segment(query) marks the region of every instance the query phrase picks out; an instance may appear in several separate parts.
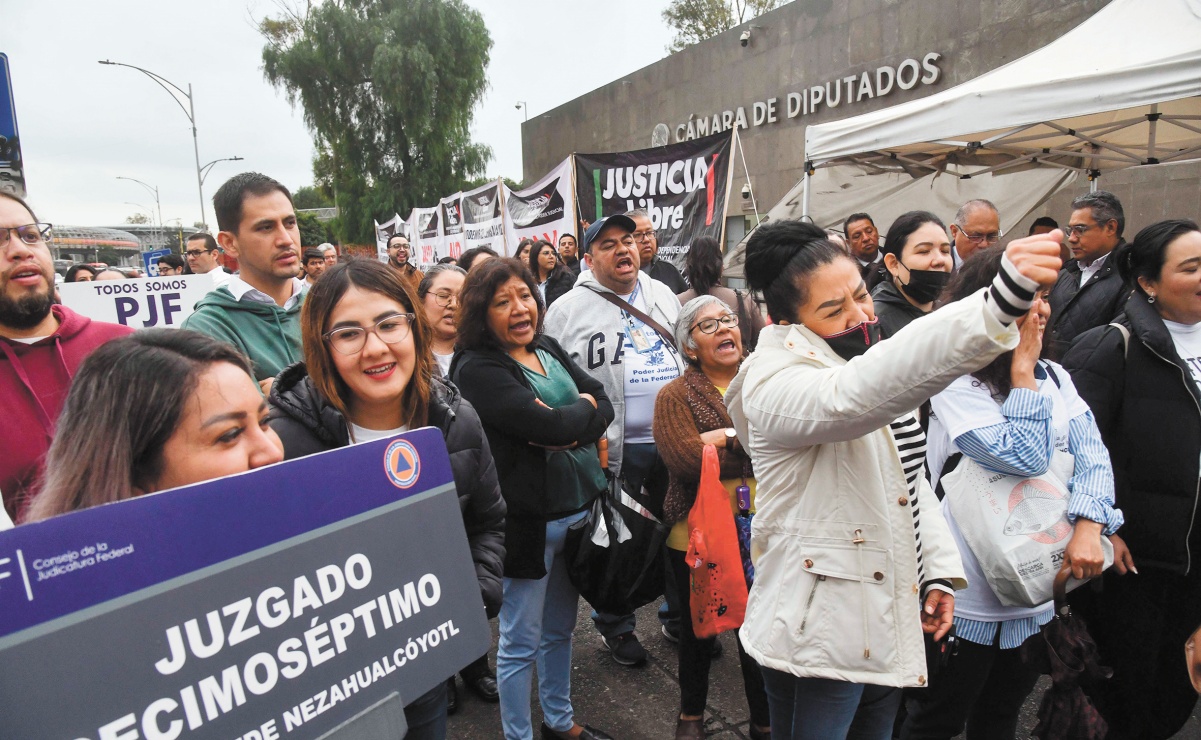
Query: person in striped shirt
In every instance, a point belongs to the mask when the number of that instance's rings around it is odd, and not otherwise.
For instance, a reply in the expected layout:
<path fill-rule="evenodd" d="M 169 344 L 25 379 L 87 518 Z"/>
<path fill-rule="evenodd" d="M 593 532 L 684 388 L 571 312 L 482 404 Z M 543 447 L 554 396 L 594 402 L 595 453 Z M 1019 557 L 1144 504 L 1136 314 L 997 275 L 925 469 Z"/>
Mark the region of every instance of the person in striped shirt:
<path fill-rule="evenodd" d="M 1040 359 L 1049 307 L 1042 290 L 1022 320 L 1019 345 L 978 371 L 961 377 L 932 398 L 926 463 L 935 487 L 945 470 L 953 469 L 959 452 L 985 469 L 1003 474 L 1032 477 L 1046 473 L 1056 450 L 1068 452 L 1075 458 L 1071 479 L 1063 481 L 1071 492 L 1066 512 L 1073 525 L 1065 552 L 1065 564 L 1084 578 L 1098 576 L 1105 565 L 1100 536 L 1113 534 L 1123 522 L 1122 512 L 1114 508 L 1114 480 L 1109 456 L 1092 413 L 1077 393 L 1069 373 L 1056 363 Z M 928 689 L 909 693 L 901 740 L 948 740 L 966 730 L 969 740 L 1015 738 L 1019 709 L 1039 678 L 1037 668 L 1023 664 L 1018 648 L 1053 617 L 1053 602 L 1030 608 L 1004 605 L 992 591 L 945 499 L 941 508 L 962 559 L 969 586 L 957 593 L 954 622 L 960 642 L 957 654 L 942 671 L 931 677 Z M 990 285 L 1000 266 L 1004 250 L 997 245 L 968 256 L 947 291 L 951 302 L 961 300 Z"/>

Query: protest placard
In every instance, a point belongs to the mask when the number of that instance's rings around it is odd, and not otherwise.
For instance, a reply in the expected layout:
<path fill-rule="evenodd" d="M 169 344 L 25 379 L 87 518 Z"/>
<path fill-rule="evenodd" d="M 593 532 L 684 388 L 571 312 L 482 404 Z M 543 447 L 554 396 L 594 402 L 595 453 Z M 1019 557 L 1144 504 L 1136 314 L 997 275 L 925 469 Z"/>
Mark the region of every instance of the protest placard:
<path fill-rule="evenodd" d="M 193 311 L 197 302 L 206 294 L 216 287 L 215 278 L 227 276 L 218 269 L 208 274 L 66 283 L 57 286 L 63 305 L 94 320 L 125 325 L 138 329 L 152 327 L 178 328 Z"/>
<path fill-rule="evenodd" d="M 391 439 L 348 447 L 230 477 L 82 511 L 0 532 L 0 693 L 7 698 L 0 719 L 0 737 L 113 740 L 129 738 L 320 738 L 335 728 L 397 711 L 488 650 L 490 637 L 441 432 L 428 427 Z"/>
<path fill-rule="evenodd" d="M 504 182 L 498 179 L 473 190 L 463 193 L 461 199 L 464 228 L 464 249 L 488 247 L 500 254 L 505 253 L 505 234 L 501 192 Z"/>

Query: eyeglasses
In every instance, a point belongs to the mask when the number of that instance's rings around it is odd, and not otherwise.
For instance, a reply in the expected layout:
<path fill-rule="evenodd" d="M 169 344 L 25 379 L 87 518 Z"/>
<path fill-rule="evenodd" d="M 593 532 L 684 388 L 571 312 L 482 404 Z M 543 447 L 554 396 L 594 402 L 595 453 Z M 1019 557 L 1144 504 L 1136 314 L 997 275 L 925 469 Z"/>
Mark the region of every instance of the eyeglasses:
<path fill-rule="evenodd" d="M 960 232 L 966 239 L 975 244 L 987 243 L 988 244 L 993 244 L 997 242 L 1004 236 L 1004 232 L 1000 231 L 981 234 L 974 234 L 963 231 L 961 225 L 959 228 Z"/>
<path fill-rule="evenodd" d="M 215 251 L 217 250 L 199 249 L 191 249 L 185 251 L 185 255 L 189 257 L 198 257 L 210 251 Z"/>
<path fill-rule="evenodd" d="M 1095 227 L 1096 225 L 1078 224 L 1076 225 L 1069 225 L 1064 227 L 1065 238 L 1070 237 L 1073 233 L 1078 237 L 1082 236 L 1087 231 Z"/>
<path fill-rule="evenodd" d="M 11 240 L 11 236 L 14 232 L 23 244 L 32 246 L 40 243 L 49 236 L 52 225 L 48 223 L 35 223 L 14 227 L 0 227 L 0 247 L 6 247 Z"/>
<path fill-rule="evenodd" d="M 346 327 L 332 330 L 323 335 L 333 349 L 343 355 L 354 355 L 360 352 L 365 345 L 368 334 L 373 333 L 383 342 L 390 345 L 400 342 L 408 336 L 411 324 L 415 319 L 414 313 L 405 313 L 391 315 L 379 321 L 372 327 L 367 329 L 360 327 Z"/>
<path fill-rule="evenodd" d="M 432 294 L 436 303 L 439 307 L 446 308 L 450 306 L 452 302 L 458 302 L 459 292 L 443 291 L 437 291 Z"/>
<path fill-rule="evenodd" d="M 730 328 L 738 326 L 738 317 L 734 314 L 727 314 L 719 318 L 711 318 L 700 321 L 693 325 L 690 330 L 694 330 L 699 328 L 702 333 L 707 334 L 712 334 L 719 330 L 719 326 L 724 326 Z"/>
<path fill-rule="evenodd" d="M 636 231 L 631 233 L 635 241 L 648 241 L 655 237 L 655 230 L 645 230 L 643 231 Z"/>

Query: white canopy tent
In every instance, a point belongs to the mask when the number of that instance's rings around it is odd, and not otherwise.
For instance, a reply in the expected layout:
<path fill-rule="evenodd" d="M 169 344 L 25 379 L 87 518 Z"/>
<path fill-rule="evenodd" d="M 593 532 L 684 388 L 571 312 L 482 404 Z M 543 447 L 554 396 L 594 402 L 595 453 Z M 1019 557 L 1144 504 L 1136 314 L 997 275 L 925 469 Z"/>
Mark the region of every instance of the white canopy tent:
<path fill-rule="evenodd" d="M 961 201 L 995 191 L 1004 225 L 1015 223 L 1080 172 L 1095 180 L 1107 170 L 1201 158 L 1201 0 L 1116 0 L 1054 42 L 1004 66 L 938 94 L 847 119 L 811 126 L 806 131 L 806 173 L 800 184 L 767 214 L 773 219 L 808 216 L 820 224 L 831 225 L 855 210 L 856 192 L 867 181 L 895 195 L 906 188 L 916 196 L 911 207 L 935 207 L 921 200 L 930 188 L 956 191 Z M 1071 176 L 1018 184 L 1035 171 Z M 741 248 L 730 254 L 727 267 L 740 272 Z M 820 178 L 814 174 L 828 167 L 845 171 Z M 1009 202 L 1007 193 L 1026 196 Z M 1049 187 L 1039 195 L 1027 189 Z"/>

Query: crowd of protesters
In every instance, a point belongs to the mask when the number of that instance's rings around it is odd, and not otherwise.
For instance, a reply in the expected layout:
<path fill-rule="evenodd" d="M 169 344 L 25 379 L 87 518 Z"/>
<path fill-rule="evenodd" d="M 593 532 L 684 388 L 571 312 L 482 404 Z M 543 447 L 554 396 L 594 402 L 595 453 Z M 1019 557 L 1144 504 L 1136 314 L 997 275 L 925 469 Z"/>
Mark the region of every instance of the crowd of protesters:
<path fill-rule="evenodd" d="M 0 389 L 9 444 L 0 466 L 5 519 L 20 524 L 431 426 L 445 438 L 483 604 L 500 625 L 495 673 L 484 655 L 459 673 L 465 687 L 498 704 L 505 738 L 533 738 L 532 697 L 541 703 L 542 738 L 609 739 L 605 731 L 577 721 L 572 706 L 572 642 L 580 596 L 566 574 L 564 539 L 614 477 L 669 527 L 660 632 L 678 647 L 680 698 L 676 713 L 676 738 L 703 738 L 710 667 L 722 643 L 696 634 L 690 613 L 689 523 L 707 445 L 715 446 L 732 513 L 754 513 L 746 614 L 736 640 L 753 738 L 1014 738 L 1020 709 L 1039 676 L 1018 650 L 1054 617 L 1051 603 L 1016 608 L 999 600 L 942 494 L 941 480 L 960 464 L 1014 476 L 1042 476 L 1066 458 L 1067 521 L 1064 567 L 1089 583 L 1071 594 L 1114 677 L 1087 689 L 1112 738 L 1168 738 L 1184 725 L 1198 700 L 1182 650 L 1201 621 L 1201 525 L 1201 229 L 1189 219 L 1152 223 L 1126 242 L 1122 203 L 1104 190 L 1077 197 L 1063 227 L 1046 217 L 1003 247 L 998 208 L 986 200 L 967 201 L 948 221 L 924 210 L 902 214 L 881 233 L 870 213 L 849 214 L 838 232 L 791 220 L 762 224 L 746 242 L 746 290 L 722 286 L 722 249 L 711 237 L 694 241 L 682 272 L 658 255 L 658 236 L 646 211 L 607 217 L 553 241 L 523 240 L 513 259 L 481 247 L 421 272 L 405 235 L 389 238 L 386 260 L 338 260 L 332 245 L 303 250 L 290 192 L 272 178 L 248 172 L 227 180 L 212 198 L 219 232 L 189 236 L 183 255 L 162 261 L 169 274 L 219 271 L 222 252 L 240 268 L 200 301 L 180 329 L 133 329 L 91 320 L 57 303 L 47 225 L 21 199 L 0 192 Z M 405 707 L 410 738 L 442 738 L 459 697 L 449 670 L 443 682 Z M 596 612 L 591 616 L 615 662 L 633 668 L 647 663 L 634 615 Z M 935 672 L 926 649 L 949 638 L 958 640 L 957 654 Z M 108 271 L 79 264 L 66 281 L 104 280 Z"/>

